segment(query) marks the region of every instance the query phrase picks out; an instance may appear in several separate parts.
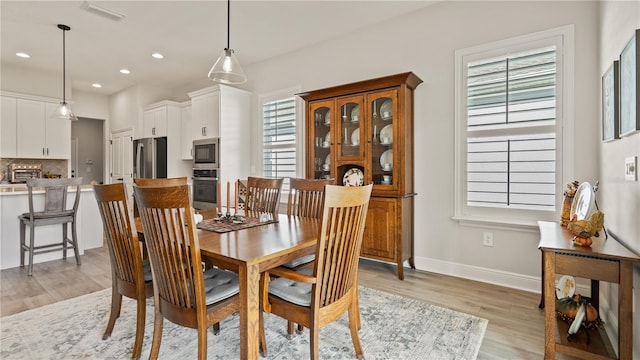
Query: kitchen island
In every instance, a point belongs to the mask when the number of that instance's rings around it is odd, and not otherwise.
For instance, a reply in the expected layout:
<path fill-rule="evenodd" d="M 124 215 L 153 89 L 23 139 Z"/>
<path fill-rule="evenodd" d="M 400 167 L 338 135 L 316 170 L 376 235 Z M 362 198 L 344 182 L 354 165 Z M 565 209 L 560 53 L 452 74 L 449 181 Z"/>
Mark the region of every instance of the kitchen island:
<path fill-rule="evenodd" d="M 18 216 L 29 211 L 27 186 L 23 184 L 1 184 L 0 192 L 0 269 L 18 267 L 20 263 L 20 233 Z M 103 231 L 102 222 L 93 191 L 92 185 L 81 185 L 80 196 L 77 218 L 78 246 L 80 255 L 84 254 L 84 250 L 103 246 Z M 62 229 L 61 225 L 38 226 L 35 231 L 36 245 L 59 242 L 62 236 Z M 62 258 L 62 250 L 56 252 L 34 255 L 34 263 L 38 263 Z M 38 209 L 44 203 L 44 189 L 34 188 L 34 206 Z M 72 204 L 77 195 L 74 187 L 69 190 L 68 206 Z M 27 238 L 30 232 L 27 228 Z"/>

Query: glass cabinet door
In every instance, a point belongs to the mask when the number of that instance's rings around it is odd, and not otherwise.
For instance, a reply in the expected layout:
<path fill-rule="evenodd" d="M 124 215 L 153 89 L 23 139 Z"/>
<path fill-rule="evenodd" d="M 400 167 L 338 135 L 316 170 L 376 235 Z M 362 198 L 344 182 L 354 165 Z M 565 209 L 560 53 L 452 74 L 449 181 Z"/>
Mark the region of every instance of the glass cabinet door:
<path fill-rule="evenodd" d="M 363 106 L 363 96 L 355 96 L 353 97 L 341 98 L 337 100 L 337 108 L 340 112 L 338 123 L 340 124 L 339 129 L 341 134 L 336 134 L 339 146 L 337 152 L 339 160 L 362 160 L 364 152 L 362 150 L 366 144 L 366 140 L 364 133 L 364 125 L 366 123 L 361 115 L 361 110 Z M 361 139 L 365 140 L 361 142 Z"/>
<path fill-rule="evenodd" d="M 372 93 L 367 95 L 367 104 L 370 120 L 370 128 L 371 144 L 370 159 L 371 163 L 369 165 L 371 177 L 371 181 L 378 186 L 386 187 L 388 186 L 395 187 L 396 174 L 401 173 L 394 168 L 394 158 L 397 152 L 393 149 L 398 146 L 399 140 L 397 128 L 398 120 L 398 116 L 397 91 L 393 90 Z"/>
<path fill-rule="evenodd" d="M 310 112 L 312 119 L 310 119 L 312 137 L 309 139 L 313 144 L 312 158 L 314 163 L 314 178 L 318 179 L 331 178 L 331 164 L 332 160 L 331 147 L 334 142 L 331 131 L 332 117 L 334 116 L 332 113 L 333 101 L 323 101 L 310 104 Z"/>

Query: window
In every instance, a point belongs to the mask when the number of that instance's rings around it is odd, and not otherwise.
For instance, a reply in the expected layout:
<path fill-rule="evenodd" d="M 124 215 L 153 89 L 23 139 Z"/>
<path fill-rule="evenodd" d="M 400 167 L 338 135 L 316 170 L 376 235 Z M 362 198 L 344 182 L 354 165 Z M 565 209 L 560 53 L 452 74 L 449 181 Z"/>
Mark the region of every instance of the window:
<path fill-rule="evenodd" d="M 563 86 L 563 77 L 567 76 L 567 39 L 572 32 L 570 27 L 559 29 L 456 52 L 456 185 L 456 216 L 458 220 L 535 225 L 535 220 L 552 220 L 558 218 L 563 187 L 567 174 L 563 167 L 563 128 L 567 123 L 567 99 L 571 98 L 568 86 Z"/>
<path fill-rule="evenodd" d="M 288 177 L 295 177 L 297 172 L 297 141 L 298 135 L 296 123 L 296 102 L 294 96 L 290 95 L 287 97 L 274 100 L 268 100 L 262 103 L 263 134 L 262 135 L 263 153 L 262 157 L 263 161 L 263 174 L 267 177 L 284 177 L 283 192 L 287 193 L 289 186 Z"/>

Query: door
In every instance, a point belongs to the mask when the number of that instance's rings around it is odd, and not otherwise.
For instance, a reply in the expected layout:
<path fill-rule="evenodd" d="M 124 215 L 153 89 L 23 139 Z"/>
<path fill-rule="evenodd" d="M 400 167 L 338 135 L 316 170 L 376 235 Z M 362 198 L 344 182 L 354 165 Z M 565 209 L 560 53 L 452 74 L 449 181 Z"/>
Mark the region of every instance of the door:
<path fill-rule="evenodd" d="M 123 131 L 113 132 L 111 136 L 110 155 L 111 160 L 110 179 L 110 183 L 124 182 L 126 184 L 132 184 L 133 162 L 133 134 L 132 130 L 125 130 Z"/>

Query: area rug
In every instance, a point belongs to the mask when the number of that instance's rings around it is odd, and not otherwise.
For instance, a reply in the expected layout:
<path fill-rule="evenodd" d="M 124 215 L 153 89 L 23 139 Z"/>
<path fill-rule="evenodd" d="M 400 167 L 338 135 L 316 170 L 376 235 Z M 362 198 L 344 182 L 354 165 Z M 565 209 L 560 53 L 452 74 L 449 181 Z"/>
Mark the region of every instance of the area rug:
<path fill-rule="evenodd" d="M 101 291 L 1 318 L 0 359 L 130 359 L 135 332 L 135 301 L 124 298 L 121 314 L 109 339 L 101 340 L 109 315 L 111 289 Z M 359 333 L 366 359 L 431 359 L 476 359 L 488 322 L 484 319 L 365 287 L 360 287 L 360 300 L 362 327 Z M 309 359 L 309 330 L 288 340 L 286 336 L 286 320 L 266 313 L 265 321 L 268 350 L 268 359 Z M 319 330 L 320 355 L 322 359 L 356 359 L 348 327 L 348 318 L 345 314 L 341 319 Z M 165 319 L 163 336 L 159 355 L 160 359 L 197 359 L 197 331 L 174 325 Z M 237 313 L 221 323 L 221 333 L 216 337 L 210 332 L 208 336 L 208 359 L 239 359 L 239 317 Z M 153 331 L 153 302 L 148 298 L 144 344 L 141 358 L 146 359 L 149 355 Z"/>

